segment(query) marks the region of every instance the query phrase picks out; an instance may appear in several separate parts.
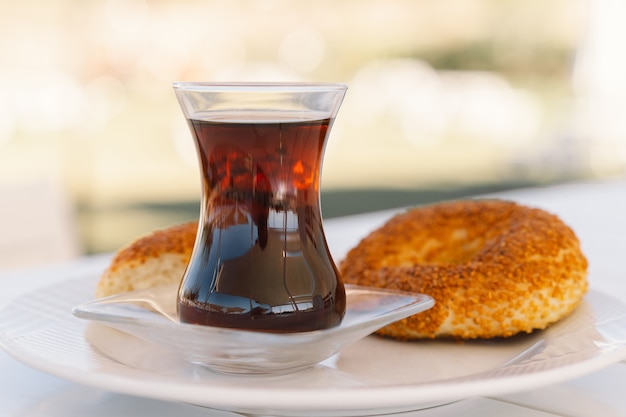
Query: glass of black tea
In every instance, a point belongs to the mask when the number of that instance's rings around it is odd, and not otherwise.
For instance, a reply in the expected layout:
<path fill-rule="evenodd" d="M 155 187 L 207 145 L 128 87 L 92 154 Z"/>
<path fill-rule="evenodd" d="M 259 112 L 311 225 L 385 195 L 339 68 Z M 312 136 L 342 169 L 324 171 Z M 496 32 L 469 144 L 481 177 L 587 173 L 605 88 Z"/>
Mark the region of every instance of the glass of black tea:
<path fill-rule="evenodd" d="M 202 183 L 200 217 L 194 250 L 178 291 L 178 314 L 181 322 L 240 329 L 276 332 L 298 332 L 325 329 L 338 325 L 343 318 L 346 301 L 344 286 L 329 251 L 323 229 L 320 205 L 320 174 L 326 142 L 347 88 L 344 84 L 316 83 L 181 83 L 174 83 L 174 91 L 190 127 L 196 146 Z"/>

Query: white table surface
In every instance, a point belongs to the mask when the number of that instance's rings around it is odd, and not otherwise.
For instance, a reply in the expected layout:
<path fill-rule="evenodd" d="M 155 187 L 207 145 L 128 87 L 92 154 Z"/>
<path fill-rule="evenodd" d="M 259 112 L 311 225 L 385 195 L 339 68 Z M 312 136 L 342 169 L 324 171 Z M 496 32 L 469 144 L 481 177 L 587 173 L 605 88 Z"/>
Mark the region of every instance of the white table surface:
<path fill-rule="evenodd" d="M 607 180 L 511 191 L 493 195 L 546 209 L 557 214 L 577 232 L 590 263 L 590 287 L 626 302 L 626 178 Z M 21 364 L 0 350 L 0 417 L 23 417 L 44 416 L 49 417 L 150 416 L 154 417 L 171 416 L 181 417 L 196 416 L 224 417 L 237 415 L 232 413 L 208 410 L 189 405 L 123 395 L 73 383 L 38 371 Z M 540 389 L 506 395 L 495 398 L 471 398 L 435 408 L 408 413 L 402 416 L 446 417 L 460 415 L 467 417 L 515 416 L 526 417 L 554 416 L 583 417 L 609 417 L 626 416 L 626 364 L 621 362 L 586 376 Z M 102 270 L 110 259 L 108 255 L 83 258 L 71 263 L 0 273 L 0 307 L 14 298 L 43 286 Z M 328 240 L 335 258 L 340 259 L 355 242 L 355 234 L 364 236 L 391 215 L 392 210 L 329 220 L 325 224 Z"/>

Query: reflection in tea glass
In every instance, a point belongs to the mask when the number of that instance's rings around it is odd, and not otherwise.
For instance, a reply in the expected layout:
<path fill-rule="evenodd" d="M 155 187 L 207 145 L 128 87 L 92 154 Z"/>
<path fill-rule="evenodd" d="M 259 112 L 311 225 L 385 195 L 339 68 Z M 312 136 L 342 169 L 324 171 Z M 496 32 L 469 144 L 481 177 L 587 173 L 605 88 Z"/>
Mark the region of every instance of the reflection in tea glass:
<path fill-rule="evenodd" d="M 279 332 L 298 332 L 331 328 L 341 323 L 345 310 L 345 289 L 329 251 L 323 229 L 320 205 L 320 174 L 325 146 L 333 123 L 348 87 L 342 84 L 302 83 L 255 84 L 251 83 L 182 83 L 174 83 L 175 93 L 195 140 L 202 183 L 200 219 L 193 253 L 178 292 L 178 314 L 182 322 L 222 327 Z"/>

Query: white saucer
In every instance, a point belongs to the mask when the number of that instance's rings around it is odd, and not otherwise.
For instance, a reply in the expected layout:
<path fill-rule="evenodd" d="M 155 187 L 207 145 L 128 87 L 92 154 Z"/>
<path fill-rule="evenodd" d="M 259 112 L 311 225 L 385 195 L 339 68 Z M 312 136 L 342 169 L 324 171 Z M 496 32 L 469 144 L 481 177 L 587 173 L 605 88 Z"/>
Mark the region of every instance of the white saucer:
<path fill-rule="evenodd" d="M 129 292 L 80 304 L 73 309 L 74 316 L 103 324 L 134 336 L 140 340 L 131 340 L 123 335 L 102 337 L 97 334 L 107 331 L 100 326 L 92 326 L 89 340 L 102 350 L 120 352 L 120 347 L 142 343 L 142 351 L 151 349 L 150 343 L 159 349 L 194 364 L 200 364 L 222 372 L 260 374 L 292 372 L 318 363 L 330 357 L 346 346 L 370 334 L 388 324 L 431 308 L 435 302 L 430 296 L 381 289 L 346 285 L 346 312 L 341 324 L 330 329 L 295 333 L 275 333 L 238 330 L 181 323 L 178 318 L 176 308 L 177 285 L 168 285 L 159 287 Z"/>
<path fill-rule="evenodd" d="M 494 396 L 541 387 L 591 373 L 626 358 L 626 306 L 612 297 L 593 291 L 587 294 L 583 303 L 570 317 L 544 331 L 504 340 L 459 343 L 438 341 L 400 342 L 369 336 L 354 343 L 320 364 L 286 375 L 236 375 L 214 372 L 203 366 L 193 365 L 166 351 L 154 349 L 136 351 L 134 363 L 124 364 L 112 358 L 129 359 L 125 352 L 102 352 L 85 339 L 94 335 L 89 322 L 74 317 L 70 309 L 92 297 L 98 275 L 89 275 L 81 279 L 63 282 L 20 297 L 0 311 L 0 346 L 18 360 L 32 367 L 66 379 L 112 391 L 164 400 L 185 402 L 211 408 L 251 414 L 291 416 L 352 416 L 381 414 L 415 410 L 474 396 Z"/>

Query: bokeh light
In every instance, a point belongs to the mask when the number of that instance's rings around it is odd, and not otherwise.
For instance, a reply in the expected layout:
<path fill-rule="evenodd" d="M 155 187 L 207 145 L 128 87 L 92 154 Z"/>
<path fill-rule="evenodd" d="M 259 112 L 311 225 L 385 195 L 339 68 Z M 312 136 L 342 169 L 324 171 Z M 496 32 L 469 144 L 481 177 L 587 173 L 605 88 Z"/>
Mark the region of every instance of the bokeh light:
<path fill-rule="evenodd" d="M 350 86 L 329 140 L 323 172 L 323 190 L 388 189 L 414 190 L 552 181 L 619 173 L 626 169 L 626 119 L 622 113 L 626 100 L 626 54 L 620 46 L 626 9 L 619 0 L 558 0 L 549 2 L 514 0 L 390 0 L 303 1 L 267 0 L 109 0 L 38 2 L 1 0 L 3 12 L 0 16 L 0 185 L 42 180 L 58 182 L 75 208 L 80 238 L 88 252 L 110 251 L 138 234 L 193 215 L 199 195 L 195 149 L 171 88 L 172 81 L 343 81 Z"/>

